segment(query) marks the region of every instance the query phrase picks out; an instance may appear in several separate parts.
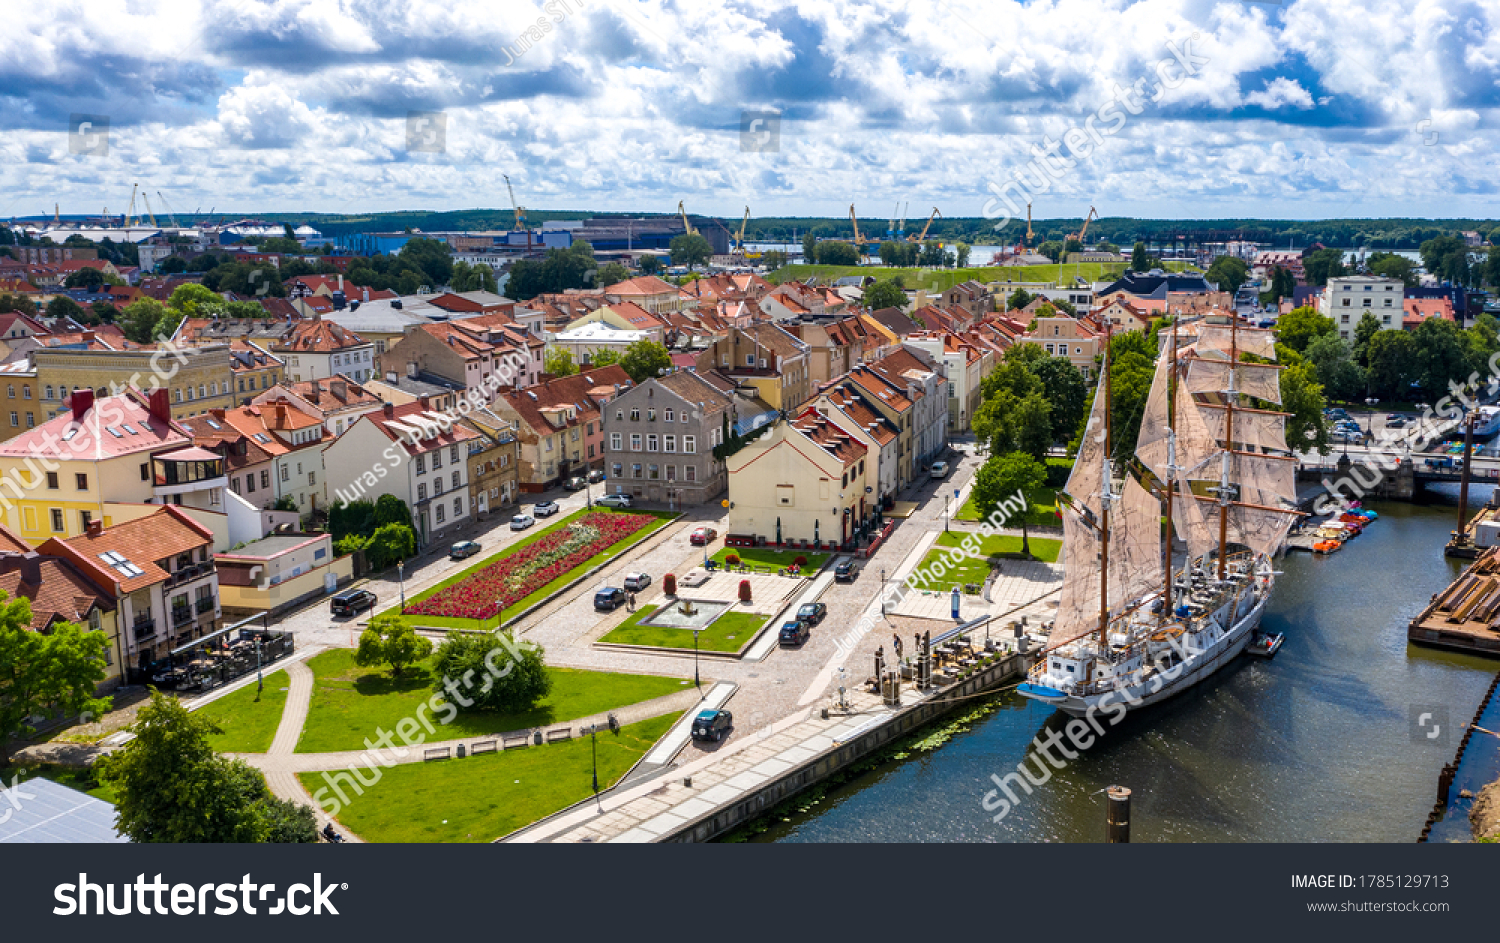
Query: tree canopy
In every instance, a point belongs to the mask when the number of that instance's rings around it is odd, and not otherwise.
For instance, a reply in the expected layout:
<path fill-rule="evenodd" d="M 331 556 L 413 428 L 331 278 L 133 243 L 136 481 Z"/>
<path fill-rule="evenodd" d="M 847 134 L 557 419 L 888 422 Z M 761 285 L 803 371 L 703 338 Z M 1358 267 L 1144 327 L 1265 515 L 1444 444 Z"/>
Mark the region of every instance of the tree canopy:
<path fill-rule="evenodd" d="M 31 630 L 32 613 L 30 603 L 25 597 L 10 598 L 0 591 L 0 748 L 12 736 L 32 733 L 31 718 L 59 711 L 72 715 L 88 713 L 98 717 L 110 709 L 111 699 L 95 697 L 96 686 L 105 679 L 107 639 L 102 631 L 92 631 L 73 623 L 54 623 L 46 633 Z"/>
<path fill-rule="evenodd" d="M 669 249 L 674 265 L 687 265 L 689 270 L 708 263 L 713 254 L 712 245 L 705 237 L 698 233 L 684 233 L 673 237 L 669 244 Z"/>
<path fill-rule="evenodd" d="M 977 472 L 972 494 L 975 508 L 982 520 L 989 521 L 1002 502 L 1010 500 L 1018 494 L 1026 496 L 1045 485 L 1047 476 L 1045 465 L 1031 455 L 1019 452 L 992 455 Z M 1030 556 L 1027 524 L 1029 496 L 1025 508 L 1019 515 L 1023 540 L 1022 553 Z"/>
<path fill-rule="evenodd" d="M 1275 328 L 1277 339 L 1300 354 L 1316 336 L 1337 335 L 1337 325 L 1333 319 L 1320 314 L 1312 306 L 1302 306 L 1294 309 L 1278 319 Z"/>
<path fill-rule="evenodd" d="M 430 639 L 416 634 L 415 630 L 398 615 L 385 614 L 372 617 L 361 635 L 355 655 L 355 664 L 361 667 L 389 666 L 393 676 L 400 676 L 405 668 L 425 658 L 433 652 L 433 644 Z"/>
<path fill-rule="evenodd" d="M 862 301 L 865 307 L 873 311 L 885 308 L 904 308 L 907 299 L 904 291 L 891 280 L 882 280 L 874 283 L 865 290 Z"/>
<path fill-rule="evenodd" d="M 552 678 L 545 668 L 543 647 L 534 643 L 518 641 L 514 636 L 497 640 L 496 634 L 480 634 L 452 632 L 438 648 L 433 664 L 438 677 L 459 679 L 467 676 L 491 679 L 465 692 L 465 698 L 473 702 L 471 707 L 458 706 L 464 710 L 518 713 L 530 710 L 551 692 Z M 506 653 L 503 659 L 493 656 L 492 652 L 503 648 Z M 491 664 L 497 669 L 491 673 Z"/>
<path fill-rule="evenodd" d="M 641 339 L 630 344 L 621 357 L 619 364 L 636 384 L 657 376 L 671 369 L 672 363 L 670 354 L 662 344 L 648 339 Z"/>

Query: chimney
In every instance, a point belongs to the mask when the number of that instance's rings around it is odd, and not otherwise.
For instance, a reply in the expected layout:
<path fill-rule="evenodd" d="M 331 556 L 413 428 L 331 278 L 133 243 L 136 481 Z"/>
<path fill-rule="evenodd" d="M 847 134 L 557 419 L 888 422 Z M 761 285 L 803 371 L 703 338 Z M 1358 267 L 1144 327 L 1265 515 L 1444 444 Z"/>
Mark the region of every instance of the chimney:
<path fill-rule="evenodd" d="M 416 378 L 418 374 L 418 364 L 415 362 L 407 362 L 407 376 L 411 378 Z"/>
<path fill-rule="evenodd" d="M 364 302 L 368 302 L 370 299 L 370 295 L 368 287 L 364 287 L 362 290 L 362 296 L 361 300 Z"/>
<path fill-rule="evenodd" d="M 386 418 L 393 418 L 394 414 L 394 404 L 388 401 L 383 404 L 383 413 Z"/>
<path fill-rule="evenodd" d="M 102 520 L 95 519 L 91 519 L 88 525 L 87 532 L 88 536 L 99 536 L 102 532 Z"/>
<path fill-rule="evenodd" d="M 89 343 L 95 340 L 96 335 L 94 331 L 84 331 L 82 334 L 82 338 L 85 343 Z"/>
<path fill-rule="evenodd" d="M 75 421 L 81 420 L 93 406 L 95 396 L 94 389 L 79 389 L 73 391 L 70 400 L 70 407 Z"/>
<path fill-rule="evenodd" d="M 331 381 L 330 390 L 333 396 L 340 400 L 347 400 L 348 398 L 346 381 L 341 378 L 336 378 Z"/>
<path fill-rule="evenodd" d="M 344 287 L 343 282 L 343 275 L 338 273 L 337 278 L 337 290 L 342 293 Z"/>

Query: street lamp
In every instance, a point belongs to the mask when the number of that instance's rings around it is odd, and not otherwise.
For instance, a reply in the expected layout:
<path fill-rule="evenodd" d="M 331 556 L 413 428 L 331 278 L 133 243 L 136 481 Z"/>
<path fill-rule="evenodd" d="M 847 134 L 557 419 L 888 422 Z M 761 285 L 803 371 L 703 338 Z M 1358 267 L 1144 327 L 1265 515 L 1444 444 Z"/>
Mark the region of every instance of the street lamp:
<path fill-rule="evenodd" d="M 255 649 L 257 664 L 257 692 L 255 700 L 259 703 L 264 684 L 263 680 L 261 650 L 261 641 L 258 637 L 255 641 Z"/>
<path fill-rule="evenodd" d="M 945 503 L 944 528 L 945 534 L 949 532 L 950 508 L 950 497 L 946 494 L 944 495 Z"/>
<path fill-rule="evenodd" d="M 695 672 L 694 683 L 700 692 L 700 698 L 702 693 L 701 686 L 701 680 L 699 670 L 699 633 L 701 629 L 693 629 L 694 647 L 694 664 Z"/>
<path fill-rule="evenodd" d="M 400 560 L 397 565 L 398 573 L 398 582 L 400 589 L 400 599 L 403 612 L 405 608 L 404 585 L 404 560 Z"/>
<path fill-rule="evenodd" d="M 1368 447 L 1369 442 L 1373 439 L 1373 406 L 1380 401 L 1372 397 L 1367 397 L 1365 400 L 1368 409 L 1367 418 L 1366 440 L 1365 443 Z"/>

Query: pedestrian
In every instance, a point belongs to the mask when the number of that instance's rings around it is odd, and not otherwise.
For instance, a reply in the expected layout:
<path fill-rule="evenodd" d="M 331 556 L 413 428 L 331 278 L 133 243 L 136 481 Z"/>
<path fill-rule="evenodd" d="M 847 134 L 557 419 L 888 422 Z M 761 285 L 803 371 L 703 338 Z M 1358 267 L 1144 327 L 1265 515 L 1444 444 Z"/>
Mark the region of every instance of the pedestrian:
<path fill-rule="evenodd" d="M 628 603 L 628 611 L 634 612 L 636 607 L 636 598 L 635 593 L 631 592 L 627 597 Z"/>

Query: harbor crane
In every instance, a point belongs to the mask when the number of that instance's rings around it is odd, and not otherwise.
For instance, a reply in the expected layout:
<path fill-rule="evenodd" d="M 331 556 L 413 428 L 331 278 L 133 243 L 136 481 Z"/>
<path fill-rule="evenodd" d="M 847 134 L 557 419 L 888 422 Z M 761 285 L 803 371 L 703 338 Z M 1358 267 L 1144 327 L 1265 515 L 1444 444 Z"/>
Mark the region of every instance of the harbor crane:
<path fill-rule="evenodd" d="M 861 234 L 858 226 L 856 213 L 854 204 L 851 204 L 849 213 L 853 230 L 853 240 L 856 247 L 864 245 L 866 241 L 865 237 Z"/>
<path fill-rule="evenodd" d="M 909 201 L 903 204 L 898 223 L 896 233 L 896 237 L 897 241 L 903 241 L 905 238 L 905 223 L 909 206 Z"/>
<path fill-rule="evenodd" d="M 1077 239 L 1082 246 L 1083 239 L 1092 220 L 1098 218 L 1095 209 L 1092 205 L 1084 223 L 1079 231 L 1068 236 L 1069 240 Z"/>
<path fill-rule="evenodd" d="M 934 207 L 920 235 L 915 237 L 909 237 L 909 241 L 919 243 L 919 244 L 926 241 L 927 234 L 934 219 L 941 217 L 941 213 L 937 207 Z"/>
<path fill-rule="evenodd" d="M 743 263 L 746 257 L 745 248 L 745 234 L 748 223 L 749 215 L 749 208 L 747 204 L 745 208 L 744 216 L 740 227 L 734 241 L 734 246 L 731 257 Z"/>
<path fill-rule="evenodd" d="M 531 251 L 532 245 L 531 231 L 526 223 L 524 209 L 518 205 L 508 175 L 502 175 L 506 183 L 509 196 L 512 204 L 514 217 L 514 225 L 526 232 L 527 242 L 527 251 Z"/>
<path fill-rule="evenodd" d="M 147 216 L 150 220 L 153 228 L 159 228 L 159 226 L 149 202 L 149 195 L 143 191 L 141 195 L 146 208 Z"/>
<path fill-rule="evenodd" d="M 1025 234 L 1014 248 L 1013 253 L 1016 257 L 1024 254 L 1029 250 L 1033 237 L 1031 215 L 1031 205 L 1028 201 L 1027 208 L 1027 229 Z"/>
<path fill-rule="evenodd" d="M 168 215 L 170 221 L 173 228 L 180 228 L 174 213 L 164 195 L 158 190 L 158 195 Z"/>
<path fill-rule="evenodd" d="M 887 240 L 894 240 L 896 237 L 897 218 L 900 211 L 900 204 L 899 201 L 893 209 L 893 213 L 888 224 L 888 229 L 886 237 Z"/>
<path fill-rule="evenodd" d="M 133 224 L 135 213 L 135 205 L 136 195 L 139 185 L 137 182 L 133 187 L 129 207 L 125 216 L 124 222 L 125 228 L 130 228 Z"/>
<path fill-rule="evenodd" d="M 685 211 L 684 202 L 679 200 L 679 212 L 685 228 L 685 235 L 692 235 L 699 234 L 698 230 L 692 226 Z"/>

